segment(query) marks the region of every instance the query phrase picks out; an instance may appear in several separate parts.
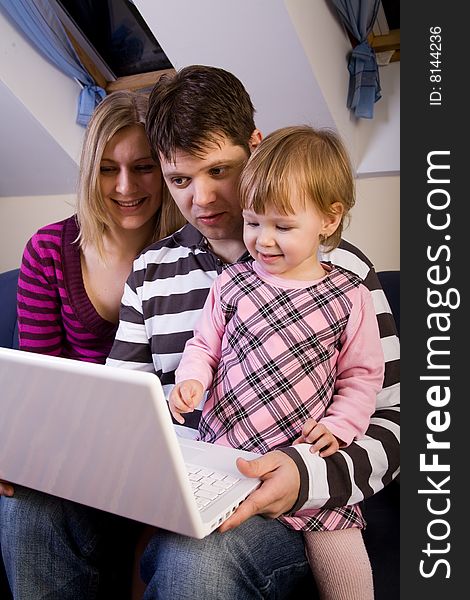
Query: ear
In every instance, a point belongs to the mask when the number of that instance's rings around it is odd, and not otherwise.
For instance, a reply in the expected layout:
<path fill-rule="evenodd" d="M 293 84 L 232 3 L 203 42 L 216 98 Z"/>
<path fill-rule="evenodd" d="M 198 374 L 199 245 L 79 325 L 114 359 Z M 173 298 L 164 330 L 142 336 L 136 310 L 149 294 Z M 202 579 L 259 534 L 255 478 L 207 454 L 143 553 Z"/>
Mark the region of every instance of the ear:
<path fill-rule="evenodd" d="M 252 133 L 249 140 L 248 145 L 249 145 L 250 153 L 254 151 L 254 150 L 260 143 L 262 139 L 262 134 L 258 129 L 254 129 Z"/>
<path fill-rule="evenodd" d="M 341 202 L 336 202 L 331 205 L 329 214 L 323 216 L 323 226 L 321 232 L 321 234 L 327 237 L 331 236 L 336 230 L 341 222 L 343 216 L 344 210 L 343 206 Z"/>

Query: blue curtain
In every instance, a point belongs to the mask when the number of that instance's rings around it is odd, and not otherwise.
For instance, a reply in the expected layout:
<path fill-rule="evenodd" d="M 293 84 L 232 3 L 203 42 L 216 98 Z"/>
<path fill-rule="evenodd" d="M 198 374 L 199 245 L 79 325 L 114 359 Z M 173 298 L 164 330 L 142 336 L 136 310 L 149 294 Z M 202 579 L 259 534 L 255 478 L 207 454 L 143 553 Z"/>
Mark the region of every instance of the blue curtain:
<path fill-rule="evenodd" d="M 86 126 L 94 109 L 106 94 L 105 90 L 98 86 L 82 64 L 68 38 L 63 26 L 50 2 L 46 0 L 0 0 L 0 5 L 13 22 L 37 48 L 42 54 L 65 74 L 76 80 L 82 88 L 79 97 L 76 122 L 81 125 Z"/>
<path fill-rule="evenodd" d="M 348 108 L 354 111 L 355 115 L 362 118 L 373 118 L 374 103 L 381 98 L 381 92 L 379 76 L 375 53 L 367 41 L 367 37 L 375 23 L 380 0 L 331 0 L 344 24 L 358 43 L 352 51 L 349 60 L 348 69 L 350 76 L 347 103 Z"/>

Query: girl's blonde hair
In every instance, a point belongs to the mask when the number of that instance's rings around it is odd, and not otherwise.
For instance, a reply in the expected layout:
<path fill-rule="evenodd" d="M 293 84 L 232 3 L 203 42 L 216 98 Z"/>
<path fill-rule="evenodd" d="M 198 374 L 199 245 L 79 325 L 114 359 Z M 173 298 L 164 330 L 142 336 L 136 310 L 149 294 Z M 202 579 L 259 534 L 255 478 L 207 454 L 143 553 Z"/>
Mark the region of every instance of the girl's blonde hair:
<path fill-rule="evenodd" d="M 334 203 L 339 202 L 343 208 L 343 216 L 337 230 L 322 242 L 325 248 L 331 250 L 339 244 L 346 219 L 355 202 L 355 191 L 352 170 L 348 154 L 342 142 L 333 131 L 326 129 L 315 129 L 306 125 L 280 128 L 267 136 L 253 152 L 242 173 L 240 181 L 240 194 L 242 209 L 250 209 L 259 214 L 264 214 L 268 207 L 272 207 L 282 214 L 290 214 L 294 212 L 291 202 L 292 194 L 298 194 L 302 203 L 312 202 L 323 215 L 335 214 Z"/>
<path fill-rule="evenodd" d="M 148 105 L 148 98 L 140 93 L 129 91 L 116 91 L 105 97 L 95 110 L 86 129 L 81 154 L 78 184 L 77 205 L 77 216 L 79 227 L 79 235 L 77 239 L 81 248 L 89 244 L 96 247 L 100 256 L 104 259 L 103 233 L 112 223 L 101 192 L 100 181 L 100 164 L 105 147 L 111 138 L 124 127 L 140 124 L 144 129 Z M 150 244 L 174 232 L 185 223 L 163 180 L 161 208 L 155 216 L 155 227 Z"/>

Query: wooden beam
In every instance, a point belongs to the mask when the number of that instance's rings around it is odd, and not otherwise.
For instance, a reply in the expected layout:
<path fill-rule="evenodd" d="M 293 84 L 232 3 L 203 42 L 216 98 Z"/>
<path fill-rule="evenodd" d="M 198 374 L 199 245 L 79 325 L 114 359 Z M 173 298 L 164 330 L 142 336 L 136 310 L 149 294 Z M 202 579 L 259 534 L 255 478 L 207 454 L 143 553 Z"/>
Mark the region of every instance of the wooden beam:
<path fill-rule="evenodd" d="M 80 60 L 85 68 L 98 85 L 106 90 L 107 83 L 108 83 L 102 73 L 98 69 L 95 64 L 81 47 L 72 35 L 69 30 L 66 29 L 66 33 Z"/>
<path fill-rule="evenodd" d="M 107 82 L 105 88 L 108 93 L 118 90 L 126 89 L 127 90 L 143 90 L 152 88 L 155 84 L 163 75 L 176 73 L 174 69 L 165 69 L 141 74 L 120 77 L 113 81 Z"/>
<path fill-rule="evenodd" d="M 368 38 L 370 44 L 376 53 L 379 52 L 393 50 L 400 50 L 400 29 L 396 29 L 394 30 L 390 30 L 389 34 L 385 35 L 377 36 L 370 34 Z"/>

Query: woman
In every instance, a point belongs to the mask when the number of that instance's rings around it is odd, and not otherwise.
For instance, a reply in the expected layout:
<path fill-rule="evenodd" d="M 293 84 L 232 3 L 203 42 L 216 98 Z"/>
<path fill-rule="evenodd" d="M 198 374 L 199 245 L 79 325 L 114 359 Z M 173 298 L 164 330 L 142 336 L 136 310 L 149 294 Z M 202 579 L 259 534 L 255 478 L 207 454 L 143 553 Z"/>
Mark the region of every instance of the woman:
<path fill-rule="evenodd" d="M 144 128 L 147 105 L 146 97 L 133 92 L 121 91 L 109 95 L 98 106 L 88 126 L 82 149 L 78 189 L 77 214 L 63 221 L 43 227 L 34 235 L 25 248 L 20 272 L 18 296 L 18 321 L 20 349 L 95 362 L 104 363 L 115 336 L 121 298 L 125 281 L 137 254 L 148 245 L 174 231 L 183 224 L 183 219 L 163 183 L 160 167 L 153 159 Z"/>
<path fill-rule="evenodd" d="M 18 322 L 20 349 L 104 364 L 113 342 L 117 327 L 121 296 L 134 259 L 149 244 L 173 232 L 185 223 L 164 184 L 159 164 L 153 158 L 144 127 L 148 98 L 135 92 L 119 91 L 109 95 L 98 105 L 87 127 L 81 154 L 76 214 L 68 219 L 42 227 L 28 242 L 24 251 L 18 286 Z M 1 545 L 13 597 L 41 597 L 53 589 L 61 589 L 62 598 L 93 598 L 104 589 L 108 591 L 119 584 L 115 572 L 122 574 L 132 562 L 133 544 L 124 543 L 125 524 L 116 525 L 119 518 L 23 488 L 14 489 L 10 484 L 0 482 L 0 495 L 12 497 L 0 499 L 0 519 Z M 69 559 L 75 566 L 76 556 L 69 557 L 66 550 L 73 546 L 82 560 L 83 577 L 77 583 L 61 579 L 60 573 L 66 573 Z M 106 531 L 116 531 L 115 548 L 101 547 L 100 538 L 114 540 Z M 136 530 L 129 524 L 129 541 L 135 540 Z M 75 530 L 63 526 L 63 522 L 83 525 Z M 68 536 L 64 541 L 56 531 L 54 523 L 60 523 L 56 530 Z M 54 561 L 43 564 L 41 560 L 55 555 Z"/>

